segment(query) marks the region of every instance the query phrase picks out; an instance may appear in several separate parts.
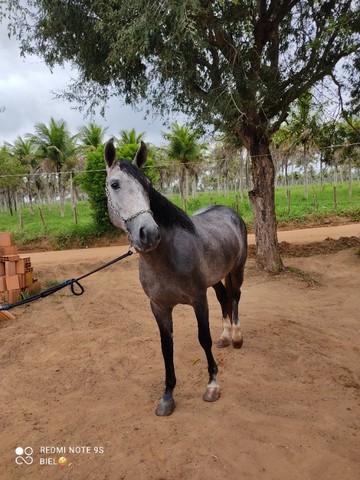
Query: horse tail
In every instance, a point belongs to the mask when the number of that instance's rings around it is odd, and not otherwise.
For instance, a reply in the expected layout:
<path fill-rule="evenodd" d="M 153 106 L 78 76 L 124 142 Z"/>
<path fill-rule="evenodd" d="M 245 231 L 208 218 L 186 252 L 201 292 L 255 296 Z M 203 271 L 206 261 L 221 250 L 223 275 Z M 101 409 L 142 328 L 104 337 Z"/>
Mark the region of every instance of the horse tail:
<path fill-rule="evenodd" d="M 226 297 L 227 313 L 229 317 L 231 324 L 233 320 L 233 303 L 232 288 L 232 284 L 231 275 L 230 273 L 226 275 L 225 279 Z"/>

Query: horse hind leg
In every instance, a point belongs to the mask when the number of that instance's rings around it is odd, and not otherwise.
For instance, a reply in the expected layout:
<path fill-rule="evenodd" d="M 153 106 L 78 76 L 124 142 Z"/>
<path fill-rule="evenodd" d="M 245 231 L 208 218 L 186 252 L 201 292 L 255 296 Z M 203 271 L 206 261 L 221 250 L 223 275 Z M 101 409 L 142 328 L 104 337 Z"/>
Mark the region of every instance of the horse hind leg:
<path fill-rule="evenodd" d="M 223 348 L 229 346 L 231 343 L 231 333 L 232 329 L 231 320 L 228 314 L 227 307 L 227 300 L 226 289 L 221 281 L 214 285 L 213 285 L 217 298 L 221 306 L 222 314 L 223 330 L 221 335 L 217 343 L 218 348 Z"/>
<path fill-rule="evenodd" d="M 227 276 L 229 281 L 227 287 L 228 292 L 231 296 L 232 306 L 232 320 L 233 318 L 231 336 L 232 340 L 232 344 L 234 348 L 241 348 L 243 344 L 243 340 L 239 316 L 239 304 L 241 296 L 241 286 L 243 282 L 244 267 L 242 266 L 236 274 L 232 273 Z"/>
<path fill-rule="evenodd" d="M 242 336 L 240 322 L 238 314 L 238 307 L 241 295 L 241 293 L 240 288 L 234 295 L 234 297 L 235 297 L 233 301 L 233 313 L 232 336 L 232 343 L 233 347 L 238 349 L 242 347 L 243 343 L 243 338 Z"/>

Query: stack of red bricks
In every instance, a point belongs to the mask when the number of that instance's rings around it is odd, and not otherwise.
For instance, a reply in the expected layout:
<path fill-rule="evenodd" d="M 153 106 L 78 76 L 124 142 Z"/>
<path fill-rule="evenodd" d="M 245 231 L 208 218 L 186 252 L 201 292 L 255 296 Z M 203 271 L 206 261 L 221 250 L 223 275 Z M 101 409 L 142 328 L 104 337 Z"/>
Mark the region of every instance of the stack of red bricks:
<path fill-rule="evenodd" d="M 40 283 L 33 277 L 33 268 L 29 257 L 20 257 L 16 246 L 12 244 L 10 232 L 0 232 L 0 304 L 11 304 L 20 300 L 22 296 L 22 292 L 26 292 L 27 296 L 40 291 Z"/>

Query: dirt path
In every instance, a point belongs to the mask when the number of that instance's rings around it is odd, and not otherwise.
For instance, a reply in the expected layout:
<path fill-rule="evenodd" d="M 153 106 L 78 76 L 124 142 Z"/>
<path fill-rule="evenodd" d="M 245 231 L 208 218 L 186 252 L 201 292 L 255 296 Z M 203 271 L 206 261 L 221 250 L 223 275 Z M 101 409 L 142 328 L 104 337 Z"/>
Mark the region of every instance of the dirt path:
<path fill-rule="evenodd" d="M 93 261 L 97 260 L 105 261 L 120 255 L 126 251 L 127 247 L 112 246 L 110 247 L 92 248 L 77 250 L 70 250 L 51 252 L 35 252 L 30 254 L 33 265 L 40 265 L 53 264 L 54 260 L 58 263 L 64 262 L 68 263 L 73 262 Z M 333 226 L 317 228 L 301 229 L 286 231 L 278 231 L 279 242 L 284 242 L 302 244 L 306 243 L 323 241 L 327 238 L 339 239 L 341 237 L 348 237 L 355 236 L 360 237 L 360 223 L 356 223 L 337 226 Z M 248 234 L 248 241 L 250 245 L 255 244 L 255 236 L 252 234 Z"/>
<path fill-rule="evenodd" d="M 178 380 L 175 395 L 177 406 L 171 418 L 156 418 L 154 410 L 163 388 L 163 364 L 157 328 L 138 280 L 138 258 L 134 256 L 84 280 L 85 294 L 78 299 L 66 291 L 16 310 L 16 320 L 0 323 L 0 452 L 0 479 L 5 480 L 69 479 L 74 480 L 326 480 L 354 480 L 360 478 L 360 364 L 359 360 L 360 258 L 354 249 L 302 258 L 285 258 L 286 264 L 309 272 L 304 282 L 291 274 L 271 277 L 255 269 L 253 260 L 248 261 L 241 305 L 242 328 L 245 341 L 242 350 L 214 348 L 222 391 L 220 400 L 210 405 L 202 400 L 207 378 L 205 357 L 197 341 L 196 323 L 191 308 L 178 306 L 174 315 L 175 362 Z M 32 262 L 41 281 L 70 278 L 122 253 L 125 246 L 75 251 L 31 253 Z M 209 290 L 210 321 L 214 341 L 221 333 L 220 311 L 214 293 Z M 345 230 L 341 227 L 321 229 L 321 240 L 330 236 L 360 235 L 359 223 Z M 314 238 L 315 231 L 280 232 L 280 240 L 291 235 L 298 242 Z M 16 447 L 33 448 L 32 465 L 18 464 L 25 455 L 15 454 Z M 58 465 L 58 457 L 67 457 L 65 468 Z"/>

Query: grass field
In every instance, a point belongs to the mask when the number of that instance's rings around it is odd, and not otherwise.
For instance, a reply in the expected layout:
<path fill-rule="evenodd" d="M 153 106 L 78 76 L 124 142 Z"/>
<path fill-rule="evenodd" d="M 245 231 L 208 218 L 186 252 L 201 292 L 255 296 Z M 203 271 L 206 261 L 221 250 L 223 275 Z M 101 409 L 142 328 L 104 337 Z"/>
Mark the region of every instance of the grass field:
<path fill-rule="evenodd" d="M 90 244 L 93 245 L 105 237 L 111 239 L 119 234 L 116 230 L 111 230 L 105 234 L 95 225 L 92 219 L 90 205 L 86 202 L 80 202 L 77 207 L 77 226 L 74 220 L 74 215 L 71 205 L 67 203 L 64 217 L 60 217 L 60 206 L 53 203 L 50 207 L 43 205 L 34 207 L 34 215 L 27 206 L 21 209 L 23 228 L 20 227 L 19 212 L 12 216 L 6 211 L 0 211 L 0 231 L 11 231 L 14 242 L 23 248 L 37 248 L 44 243 L 55 249 L 86 247 Z M 347 183 L 336 187 L 336 209 L 334 203 L 334 190 L 332 184 L 325 184 L 322 191 L 319 185 L 309 186 L 309 200 L 304 199 L 302 186 L 291 187 L 290 200 L 290 213 L 286 189 L 282 187 L 276 190 L 276 212 L 279 226 L 284 226 L 288 223 L 301 225 L 311 221 L 321 223 L 330 217 L 339 216 L 346 216 L 355 221 L 360 221 L 360 187 L 359 183 L 353 183 L 353 195 L 349 196 Z M 191 214 L 197 209 L 213 204 L 222 204 L 238 210 L 251 229 L 253 219 L 252 210 L 246 194 L 242 203 L 239 193 L 230 192 L 228 198 L 213 192 L 211 193 L 198 193 L 197 198 L 189 198 L 187 204 L 187 211 Z M 181 206 L 180 196 L 169 197 L 176 205 Z M 40 208 L 43 219 L 40 214 Z"/>

